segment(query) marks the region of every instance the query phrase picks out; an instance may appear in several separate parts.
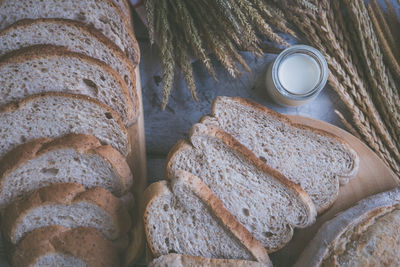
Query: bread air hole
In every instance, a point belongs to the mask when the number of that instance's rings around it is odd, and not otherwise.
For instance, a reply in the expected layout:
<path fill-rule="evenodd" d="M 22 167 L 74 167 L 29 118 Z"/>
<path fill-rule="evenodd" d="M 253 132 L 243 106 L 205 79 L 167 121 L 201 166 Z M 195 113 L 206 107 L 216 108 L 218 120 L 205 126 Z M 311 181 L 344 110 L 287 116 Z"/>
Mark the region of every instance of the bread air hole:
<path fill-rule="evenodd" d="M 112 119 L 112 114 L 110 112 L 106 112 L 105 114 L 104 112 L 105 117 L 108 119 Z"/>
<path fill-rule="evenodd" d="M 55 168 L 44 168 L 42 170 L 41 168 L 41 172 L 44 174 L 49 175 L 57 175 L 59 171 L 59 169 Z"/>
<path fill-rule="evenodd" d="M 250 214 L 249 215 L 249 210 L 245 208 L 243 208 L 242 211 L 244 215 L 248 217 Z"/>
<path fill-rule="evenodd" d="M 98 89 L 97 84 L 92 81 L 93 80 L 87 79 L 83 79 L 83 81 L 92 92 L 96 95 L 98 95 L 99 90 Z"/>

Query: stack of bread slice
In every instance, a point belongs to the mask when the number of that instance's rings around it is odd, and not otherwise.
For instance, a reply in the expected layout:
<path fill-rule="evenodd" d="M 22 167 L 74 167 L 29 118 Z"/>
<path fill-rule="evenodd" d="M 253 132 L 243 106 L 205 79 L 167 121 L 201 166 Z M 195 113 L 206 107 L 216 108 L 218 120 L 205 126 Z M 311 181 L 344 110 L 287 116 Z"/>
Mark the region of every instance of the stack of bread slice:
<path fill-rule="evenodd" d="M 126 159 L 132 150 L 127 129 L 137 122 L 140 105 L 136 85 L 135 69 L 139 62 L 139 48 L 134 36 L 128 0 L 70 0 L 22 1 L 4 0 L 0 2 L 0 196 L 1 228 L 13 266 L 119 266 L 125 249 L 130 241 L 128 233 L 132 224 L 131 211 L 134 204 L 132 194 L 133 176 Z"/>
<path fill-rule="evenodd" d="M 251 101 L 235 97 L 217 97 L 213 103 L 211 115 L 202 118 L 200 122 L 192 126 L 188 139 L 179 141 L 171 150 L 167 158 L 166 167 L 166 180 L 151 185 L 146 191 L 144 221 L 147 240 L 154 261 L 153 266 L 162 266 L 170 263 L 194 265 L 206 263 L 217 266 L 224 265 L 258 264 L 267 265 L 271 264 L 267 254 L 278 250 L 286 245 L 291 239 L 295 228 L 307 227 L 315 221 L 317 215 L 331 206 L 337 198 L 340 184 L 346 183 L 356 175 L 358 168 L 358 156 L 343 140 L 326 132 L 302 125 L 294 124 L 287 118 Z"/>

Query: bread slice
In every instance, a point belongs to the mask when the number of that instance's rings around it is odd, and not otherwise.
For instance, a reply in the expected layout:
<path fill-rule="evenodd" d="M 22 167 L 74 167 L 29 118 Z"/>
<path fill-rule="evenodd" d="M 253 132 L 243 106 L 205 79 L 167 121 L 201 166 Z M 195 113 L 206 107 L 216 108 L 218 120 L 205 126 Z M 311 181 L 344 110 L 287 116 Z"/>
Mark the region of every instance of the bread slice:
<path fill-rule="evenodd" d="M 99 30 L 119 47 L 121 48 L 131 61 L 132 65 L 137 65 L 139 61 L 139 48 L 136 40 L 133 34 L 131 22 L 123 13 L 115 2 L 108 0 L 71 0 L 67 1 L 61 0 L 32 1 L 28 0 L 21 0 L 17 1 L 11 0 L 2 0 L 0 3 L 0 31 L 14 23 L 23 19 L 52 18 L 58 18 L 69 19 L 79 21 L 92 26 Z M 123 2 L 120 0 L 114 0 L 118 2 Z"/>
<path fill-rule="evenodd" d="M 65 19 L 23 19 L 11 25 L 2 31 L 0 31 L 0 57 L 14 50 L 36 45 L 48 45 L 63 46 L 70 51 L 82 54 L 99 60 L 107 64 L 120 75 L 128 86 L 133 104 L 135 113 L 138 114 L 138 98 L 136 90 L 136 76 L 135 71 L 127 58 L 119 47 L 117 46 L 99 31 L 93 27 L 77 21 Z"/>
<path fill-rule="evenodd" d="M 208 127 L 203 124 L 195 124 L 191 130 L 190 136 L 191 144 L 185 141 L 181 141 L 173 147 L 168 156 L 166 166 L 166 176 L 170 178 L 174 172 L 181 169 L 197 175 L 212 191 L 224 204 L 227 208 L 237 219 L 241 223 L 261 242 L 268 252 L 273 252 L 284 246 L 292 237 L 294 227 L 305 227 L 315 222 L 316 210 L 309 196 L 298 186 L 276 171 L 272 169 L 261 161 L 245 147 L 228 134 L 216 127 Z"/>
<path fill-rule="evenodd" d="M 360 201 L 356 205 L 349 209 L 336 215 L 332 220 L 324 223 L 305 249 L 294 266 L 400 266 L 400 260 L 400 187 L 372 196 Z"/>
<path fill-rule="evenodd" d="M 115 240 L 126 234 L 129 230 L 131 224 L 130 217 L 125 207 L 118 198 L 114 197 L 111 193 L 100 187 L 91 188 L 86 190 L 83 186 L 77 183 L 57 183 L 34 191 L 28 196 L 19 199 L 11 204 L 4 210 L 3 217 L 2 226 L 4 237 L 13 244 L 17 244 L 22 239 L 29 233 L 38 228 L 54 225 L 58 225 L 70 228 L 76 228 L 82 226 L 96 228 L 109 240 Z"/>
<path fill-rule="evenodd" d="M 61 226 L 50 226 L 36 229 L 23 240 L 21 241 L 12 257 L 12 265 L 16 267 L 29 267 L 66 266 L 82 267 L 89 266 L 103 267 L 116 266 L 120 266 L 120 263 L 117 251 L 111 242 L 103 237 L 102 234 L 93 228 L 81 227 L 73 229 L 69 229 Z"/>
<path fill-rule="evenodd" d="M 77 53 L 68 51 L 66 48 L 47 45 L 38 45 L 21 49 L 7 54 L 0 59 L 0 83 L 2 86 L 0 93 L 0 106 L 13 101 L 19 100 L 27 96 L 51 91 L 58 92 L 64 92 L 85 95 L 96 99 L 112 108 L 121 118 L 126 126 L 136 119 L 137 115 L 134 105 L 130 97 L 128 88 L 120 76 L 106 64 L 96 59 Z"/>
<path fill-rule="evenodd" d="M 20 145 L 5 155 L 3 160 L 0 163 L 0 210 L 17 198 L 31 192 L 36 189 L 56 183 L 76 182 L 81 184 L 88 188 L 99 186 L 108 190 L 117 196 L 121 196 L 129 190 L 133 183 L 133 178 L 129 167 L 124 157 L 117 151 L 109 145 L 101 145 L 98 139 L 92 136 L 80 134 L 71 134 L 57 139 L 45 138 L 38 139 L 31 142 Z"/>
<path fill-rule="evenodd" d="M 252 261 L 241 260 L 225 259 L 219 259 L 207 258 L 196 256 L 192 256 L 173 253 L 165 255 L 153 260 L 148 266 L 151 267 L 164 267 L 168 266 L 181 267 L 195 267 L 199 266 L 220 267 L 234 267 L 232 266 L 241 267 L 260 267 L 265 265 L 258 262 Z"/>
<path fill-rule="evenodd" d="M 146 190 L 144 196 L 145 209 L 144 214 L 144 222 L 147 241 L 153 255 L 157 257 L 170 253 L 185 254 L 210 258 L 224 258 L 235 259 L 256 260 L 266 265 L 270 265 L 269 258 L 265 249 L 226 209 L 222 203 L 200 179 L 189 173 L 179 171 L 169 185 L 166 180 L 150 185 Z"/>
<path fill-rule="evenodd" d="M 217 97 L 214 101 L 212 107 L 212 117 L 203 118 L 202 122 L 209 125 L 215 125 L 227 132 L 248 148 L 261 160 L 284 175 L 292 181 L 300 185 L 309 195 L 313 201 L 319 213 L 330 207 L 337 198 L 339 190 L 339 184 L 345 184 L 357 174 L 359 159 L 355 151 L 348 146 L 343 140 L 327 132 L 303 125 L 293 123 L 288 118 L 252 101 L 238 97 Z"/>
<path fill-rule="evenodd" d="M 80 133 L 92 135 L 99 139 L 102 144 L 109 144 L 125 156 L 129 153 L 130 149 L 127 130 L 118 116 L 112 109 L 96 100 L 85 96 L 63 93 L 50 92 L 28 97 L 18 102 L 13 103 L 0 107 L 0 158 L 7 152 L 19 145 L 36 139 L 45 137 L 54 138 L 63 136 L 70 133 Z"/>

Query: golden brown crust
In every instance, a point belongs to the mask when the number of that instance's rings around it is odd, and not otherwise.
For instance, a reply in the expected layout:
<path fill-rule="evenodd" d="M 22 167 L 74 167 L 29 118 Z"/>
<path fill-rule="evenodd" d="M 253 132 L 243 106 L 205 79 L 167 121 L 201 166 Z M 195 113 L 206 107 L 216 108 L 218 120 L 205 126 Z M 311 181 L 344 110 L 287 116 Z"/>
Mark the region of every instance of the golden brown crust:
<path fill-rule="evenodd" d="M 282 174 L 268 166 L 243 145 L 230 135 L 217 127 L 213 126 L 208 126 L 203 134 L 209 136 L 215 137 L 221 141 L 242 157 L 242 159 L 248 162 L 264 173 L 271 175 L 280 183 L 287 188 L 291 190 L 304 204 L 308 208 L 309 220 L 302 225 L 296 227 L 304 227 L 310 225 L 315 221 L 316 214 L 316 209 L 309 195 L 298 185 L 288 179 Z M 173 171 L 171 167 L 175 158 L 182 150 L 193 149 L 191 145 L 184 140 L 180 140 L 171 150 L 167 157 L 166 164 L 166 175 L 167 179 L 171 179 L 173 176 Z M 189 135 L 192 136 L 193 132 Z"/>
<path fill-rule="evenodd" d="M 335 135 L 326 131 L 309 126 L 292 122 L 288 117 L 264 106 L 258 103 L 248 99 L 240 97 L 230 97 L 228 98 L 242 105 L 249 107 L 258 111 L 269 115 L 295 128 L 298 128 L 304 130 L 310 131 L 316 134 L 321 135 L 333 139 L 341 144 L 346 147 L 349 152 L 355 157 L 355 165 L 353 166 L 353 170 L 346 175 L 339 177 L 339 179 L 342 178 L 350 180 L 357 174 L 358 168 L 358 160 L 359 162 L 358 156 L 354 150 L 350 146 L 346 141 Z M 229 97 L 217 97 L 213 100 L 211 109 L 214 117 L 216 106 L 220 100 Z"/>
<path fill-rule="evenodd" d="M 293 266 L 300 267 L 307 265 L 308 266 L 320 266 L 324 259 L 328 257 L 331 252 L 335 254 L 334 246 L 336 245 L 340 252 L 342 250 L 338 248 L 345 248 L 344 244 L 337 244 L 340 238 L 347 236 L 349 242 L 358 242 L 351 234 L 346 235 L 346 232 L 356 230 L 356 232 L 360 234 L 365 231 L 366 227 L 362 226 L 367 226 L 374 222 L 376 218 L 400 208 L 400 187 L 397 187 L 391 190 L 371 196 L 360 201 L 350 208 L 335 215 L 335 217 L 323 224 L 313 238 L 308 244 L 298 258 L 296 264 Z M 357 245 L 362 246 L 362 244 Z"/>
<path fill-rule="evenodd" d="M 43 93 L 29 96 L 19 101 L 14 102 L 4 105 L 0 107 L 0 113 L 7 112 L 13 112 L 26 105 L 34 101 L 39 98 L 56 97 L 61 97 L 73 99 L 82 100 L 92 103 L 104 109 L 109 113 L 110 113 L 112 118 L 118 123 L 125 136 L 126 136 L 127 144 L 125 155 L 129 154 L 131 148 L 130 141 L 128 137 L 128 133 L 127 129 L 120 118 L 117 113 L 105 104 L 97 100 L 87 96 L 67 93 L 57 92 L 46 92 L 48 93 Z"/>
<path fill-rule="evenodd" d="M 132 122 L 137 118 L 138 114 L 138 102 L 134 103 L 133 101 L 138 101 L 131 99 L 127 85 L 118 73 L 108 65 L 103 62 L 99 60 L 80 53 L 72 52 L 66 48 L 61 46 L 42 44 L 21 48 L 10 52 L 0 57 L 0 68 L 7 65 L 15 63 L 20 63 L 28 60 L 37 59 L 60 57 L 64 57 L 75 58 L 86 62 L 92 65 L 99 67 L 113 77 L 114 80 L 118 82 L 118 84 L 122 91 L 123 98 L 129 100 L 122 104 L 127 107 L 127 118 L 128 122 Z"/>
<path fill-rule="evenodd" d="M 89 266 L 97 266 L 101 267 L 116 266 L 120 265 L 118 254 L 113 244 L 104 238 L 100 232 L 92 228 L 81 227 L 73 229 L 69 229 L 61 226 L 50 226 L 33 230 L 25 239 L 21 241 L 13 255 L 12 260 L 13 267 L 32 266 L 42 256 L 53 253 L 61 253 L 84 261 Z"/>
<path fill-rule="evenodd" d="M 0 188 L 2 187 L 2 183 L 10 173 L 24 164 L 29 161 L 40 156 L 52 151 L 67 148 L 71 148 L 82 154 L 96 154 L 102 157 L 107 162 L 108 162 L 121 179 L 122 188 L 119 196 L 128 191 L 133 182 L 133 177 L 129 167 L 124 157 L 116 150 L 109 145 L 101 145 L 98 139 L 93 136 L 82 134 L 69 134 L 60 138 L 53 139 L 51 138 L 43 138 L 34 140 L 28 143 L 22 144 L 17 147 L 6 154 L 5 155 L 0 162 L 0 171 L 1 175 L 0 180 Z"/>
<path fill-rule="evenodd" d="M 37 19 L 23 19 L 18 21 L 1 31 L 0 32 L 0 36 L 11 32 L 16 29 L 28 27 L 32 25 L 39 24 L 44 24 L 48 23 L 62 25 L 66 25 L 75 28 L 84 33 L 85 36 L 95 39 L 101 43 L 109 49 L 115 57 L 117 57 L 123 64 L 128 71 L 130 76 L 130 83 L 132 87 L 131 89 L 135 108 L 134 109 L 134 114 L 139 114 L 139 100 L 137 92 L 136 83 L 136 79 L 137 79 L 135 71 L 127 57 L 121 49 L 113 42 L 105 36 L 97 29 L 93 25 L 89 25 L 82 22 L 77 21 L 68 19 L 54 18 L 41 18 Z"/>
<path fill-rule="evenodd" d="M 216 217 L 220 219 L 222 223 L 239 241 L 253 256 L 257 261 L 269 266 L 273 266 L 266 250 L 256 238 L 228 211 L 221 200 L 212 192 L 210 188 L 201 181 L 201 179 L 186 171 L 179 171 L 176 175 L 177 179 L 182 179 L 191 189 L 195 195 L 196 195 L 209 207 Z"/>
<path fill-rule="evenodd" d="M 17 226 L 26 214 L 28 214 L 31 210 L 44 205 L 57 205 L 55 204 L 71 205 L 80 202 L 87 202 L 99 207 L 111 215 L 116 225 L 117 225 L 118 233 L 115 238 L 121 237 L 126 233 L 127 233 L 131 225 L 131 221 L 128 213 L 126 209 L 119 199 L 115 197 L 105 189 L 98 187 L 87 190 L 81 185 L 77 183 L 58 183 L 36 190 L 27 197 L 19 199 L 7 207 L 4 212 L 2 227 L 4 237 L 13 244 L 16 244 L 15 233 Z"/>
<path fill-rule="evenodd" d="M 149 228 L 149 223 L 147 219 L 149 213 L 147 207 L 151 206 L 152 205 L 154 201 L 156 201 L 159 196 L 167 194 L 171 194 L 170 190 L 168 188 L 168 182 L 164 180 L 162 181 L 156 182 L 147 187 L 145 191 L 144 190 L 143 203 L 144 208 L 142 209 L 144 213 L 141 217 L 143 220 L 145 233 L 148 247 L 149 248 L 152 255 L 156 255 L 157 253 L 154 244 L 151 242 L 152 240 L 148 231 L 145 230 Z"/>

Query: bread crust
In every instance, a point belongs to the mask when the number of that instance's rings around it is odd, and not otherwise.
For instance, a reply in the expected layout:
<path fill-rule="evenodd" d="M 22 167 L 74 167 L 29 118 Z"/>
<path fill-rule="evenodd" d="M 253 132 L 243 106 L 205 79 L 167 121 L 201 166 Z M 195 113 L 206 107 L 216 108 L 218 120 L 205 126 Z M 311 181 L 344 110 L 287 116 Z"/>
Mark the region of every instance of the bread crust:
<path fill-rule="evenodd" d="M 198 256 L 194 256 L 172 253 L 165 255 L 161 256 L 149 264 L 149 267 L 174 266 L 192 266 L 190 267 L 197 266 L 211 266 L 226 267 L 230 266 L 243 267 L 257 267 L 266 266 L 258 262 L 244 260 L 226 259 L 222 259 L 206 258 Z"/>
<path fill-rule="evenodd" d="M 81 100 L 89 102 L 101 107 L 101 108 L 105 109 L 106 112 L 111 114 L 111 115 L 119 125 L 124 134 L 125 138 L 127 142 L 127 145 L 124 155 L 128 155 L 131 149 L 130 140 L 128 137 L 128 131 L 121 119 L 116 112 L 109 107 L 105 104 L 97 100 L 87 96 L 83 95 L 74 94 L 59 92 L 48 92 L 29 96 L 19 101 L 9 103 L 0 107 L 0 113 L 11 112 L 17 111 L 20 108 L 40 98 L 59 97 Z"/>
<path fill-rule="evenodd" d="M 79 202 L 87 202 L 99 207 L 110 214 L 117 226 L 118 232 L 114 239 L 121 237 L 129 231 L 131 224 L 131 220 L 127 210 L 118 198 L 114 197 L 111 193 L 101 187 L 97 187 L 86 190 L 81 184 L 75 183 L 58 183 L 36 190 L 27 197 L 19 199 L 7 207 L 4 212 L 2 228 L 5 239 L 13 244 L 16 244 L 15 233 L 17 226 L 26 214 L 28 214 L 31 210 L 44 205 L 54 205 L 59 204 L 68 205 L 72 205 Z"/>
<path fill-rule="evenodd" d="M 78 59 L 86 62 L 91 65 L 99 67 L 113 77 L 117 81 L 124 99 L 129 100 L 122 104 L 126 107 L 127 117 L 127 124 L 129 124 L 133 121 L 135 121 L 138 115 L 138 106 L 137 97 L 133 100 L 130 95 L 129 90 L 125 82 L 117 72 L 104 62 L 80 53 L 72 52 L 64 47 L 44 44 L 39 44 L 12 51 L 4 55 L 0 59 L 0 68 L 1 68 L 10 64 L 21 63 L 28 60 L 50 58 L 57 58 L 66 57 Z"/>
<path fill-rule="evenodd" d="M 196 190 L 192 192 L 199 197 L 210 209 L 214 214 L 218 218 L 222 221 L 222 225 L 235 236 L 242 245 L 258 260 L 267 266 L 272 266 L 267 253 L 259 241 L 254 238 L 234 217 L 233 215 L 228 212 L 222 203 L 200 179 L 186 172 L 183 171 L 178 174 L 190 188 Z M 164 180 L 152 184 L 144 191 L 144 213 L 143 217 L 145 228 L 146 240 L 151 252 L 151 258 L 155 255 L 159 256 L 152 241 L 150 234 L 147 230 L 150 226 L 147 219 L 149 214 L 148 207 L 152 206 L 154 201 L 156 201 L 158 197 L 172 195 L 173 193 L 170 188 L 170 184 Z"/>
<path fill-rule="evenodd" d="M 273 266 L 266 250 L 262 245 L 226 208 L 223 203 L 211 190 L 207 185 L 203 183 L 201 179 L 190 173 L 185 171 L 180 171 L 176 173 L 177 179 L 182 179 L 184 183 L 190 187 L 194 194 L 202 200 L 222 223 L 239 241 L 253 256 L 257 261 L 267 266 Z"/>
<path fill-rule="evenodd" d="M 77 258 L 82 260 L 89 266 L 97 266 L 101 267 L 116 266 L 120 265 L 118 254 L 112 243 L 104 238 L 100 232 L 93 228 L 82 227 L 71 229 L 60 226 L 50 226 L 33 230 L 25 239 L 21 241 L 13 255 L 12 260 L 12 265 L 18 267 L 33 266 L 36 261 L 42 256 L 56 252 Z"/>
<path fill-rule="evenodd" d="M 400 209 L 400 186 L 393 189 L 364 199 L 360 201 L 354 206 L 344 211 L 339 213 L 331 220 L 326 222 L 319 228 L 318 232 L 303 251 L 294 266 L 320 266 L 325 257 L 328 255 L 330 247 L 334 241 L 341 237 L 344 232 L 351 227 L 359 224 L 365 220 L 371 220 L 378 216 L 396 209 Z"/>
<path fill-rule="evenodd" d="M 313 132 L 313 133 L 327 137 L 335 140 L 345 146 L 352 155 L 354 159 L 354 164 L 352 169 L 349 173 L 345 174 L 337 175 L 340 183 L 344 184 L 348 183 L 351 179 L 355 177 L 358 171 L 359 163 L 359 158 L 357 154 L 346 141 L 335 135 L 326 131 L 309 126 L 292 122 L 288 117 L 253 101 L 245 98 L 239 97 L 231 97 L 217 96 L 213 101 L 211 110 L 214 117 L 216 106 L 218 102 L 228 98 L 240 104 L 256 110 L 269 115 L 288 124 L 293 127 Z M 329 205 L 331 206 L 334 201 Z M 330 207 L 328 206 L 326 209 Z"/>
<path fill-rule="evenodd" d="M 309 215 L 308 220 L 302 225 L 294 225 L 297 227 L 305 227 L 312 224 L 315 220 L 317 213 L 314 205 L 308 194 L 298 185 L 288 179 L 284 175 L 273 169 L 263 162 L 248 149 L 229 134 L 214 126 L 207 127 L 201 124 L 195 124 L 191 129 L 190 136 L 202 134 L 202 135 L 214 137 L 223 142 L 227 146 L 240 155 L 242 159 L 253 165 L 262 172 L 273 176 L 279 183 L 288 188 L 304 203 Z M 192 146 L 184 140 L 180 140 L 170 151 L 167 157 L 166 164 L 166 175 L 167 179 L 171 179 L 173 176 L 172 164 L 176 156 L 183 150 L 192 149 Z M 198 131 L 195 134 L 194 131 Z"/>
<path fill-rule="evenodd" d="M 55 150 L 72 148 L 80 154 L 87 155 L 96 154 L 102 157 L 105 161 L 109 163 L 113 169 L 120 177 L 122 186 L 121 191 L 117 196 L 121 196 L 129 190 L 133 182 L 133 177 L 129 167 L 124 157 L 116 150 L 109 145 L 101 145 L 99 140 L 93 136 L 82 134 L 69 134 L 57 139 L 45 138 L 37 139 L 27 143 L 18 146 L 6 154 L 0 162 L 0 190 L 2 185 L 7 176 L 13 171 L 20 167 L 28 161 Z"/>
<path fill-rule="evenodd" d="M 81 32 L 86 36 L 97 41 L 107 47 L 118 60 L 123 63 L 124 67 L 128 70 L 129 74 L 130 83 L 132 87 L 129 91 L 132 95 L 134 104 L 134 113 L 139 115 L 139 102 L 136 85 L 136 79 L 137 79 L 135 71 L 127 57 L 119 47 L 109 39 L 105 36 L 97 29 L 93 26 L 81 22 L 68 19 L 54 18 L 41 18 L 37 19 L 24 19 L 20 20 L 9 26 L 0 32 L 0 40 L 1 36 L 12 32 L 12 31 L 24 28 L 28 28 L 34 25 L 48 24 L 52 24 L 66 26 L 76 29 Z M 137 118 L 133 118 L 134 121 Z"/>

